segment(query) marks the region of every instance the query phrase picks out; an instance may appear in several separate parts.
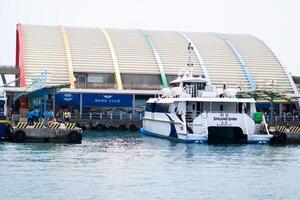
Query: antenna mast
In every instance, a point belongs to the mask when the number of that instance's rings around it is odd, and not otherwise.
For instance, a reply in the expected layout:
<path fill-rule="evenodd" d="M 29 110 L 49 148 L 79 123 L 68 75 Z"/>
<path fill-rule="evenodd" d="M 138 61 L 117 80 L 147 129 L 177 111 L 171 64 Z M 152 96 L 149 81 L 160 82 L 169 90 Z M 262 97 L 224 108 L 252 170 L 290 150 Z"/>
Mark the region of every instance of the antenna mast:
<path fill-rule="evenodd" d="M 189 60 L 189 61 L 187 65 L 188 73 L 189 76 L 191 76 L 191 68 L 193 65 L 192 61 L 191 60 L 191 54 L 193 50 L 193 45 L 192 47 L 191 43 L 188 44 L 188 48 L 189 54 L 188 52 Z"/>

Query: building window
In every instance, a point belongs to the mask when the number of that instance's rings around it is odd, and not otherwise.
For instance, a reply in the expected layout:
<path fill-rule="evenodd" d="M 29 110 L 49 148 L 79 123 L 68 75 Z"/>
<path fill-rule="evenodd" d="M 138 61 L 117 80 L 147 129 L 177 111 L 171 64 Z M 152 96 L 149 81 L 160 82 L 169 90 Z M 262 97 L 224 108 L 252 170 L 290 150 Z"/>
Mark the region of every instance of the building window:
<path fill-rule="evenodd" d="M 160 79 L 160 75 L 156 74 L 158 75 L 148 74 L 150 75 L 142 74 L 122 74 L 122 81 L 124 89 L 162 89 L 162 87 Z"/>

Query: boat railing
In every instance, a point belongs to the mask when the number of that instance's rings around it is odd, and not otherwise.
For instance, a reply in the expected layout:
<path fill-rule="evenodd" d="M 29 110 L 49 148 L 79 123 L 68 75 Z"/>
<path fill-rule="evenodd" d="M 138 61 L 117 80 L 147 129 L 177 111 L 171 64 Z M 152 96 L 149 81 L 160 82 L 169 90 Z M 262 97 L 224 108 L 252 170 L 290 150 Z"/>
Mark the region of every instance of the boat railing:
<path fill-rule="evenodd" d="M 267 128 L 267 124 L 264 114 L 262 119 L 263 119 L 262 123 L 263 121 L 263 125 L 265 130 L 268 135 L 270 134 L 269 131 L 268 126 Z"/>

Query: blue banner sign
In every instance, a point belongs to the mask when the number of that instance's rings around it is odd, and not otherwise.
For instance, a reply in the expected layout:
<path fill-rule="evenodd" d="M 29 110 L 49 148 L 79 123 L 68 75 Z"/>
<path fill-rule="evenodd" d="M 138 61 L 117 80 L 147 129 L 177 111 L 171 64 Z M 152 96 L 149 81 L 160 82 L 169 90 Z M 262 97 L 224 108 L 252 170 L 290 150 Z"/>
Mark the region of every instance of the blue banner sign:
<path fill-rule="evenodd" d="M 83 106 L 87 106 L 104 107 L 132 107 L 133 99 L 133 95 L 123 94 L 82 94 L 83 102 Z"/>
<path fill-rule="evenodd" d="M 79 105 L 80 103 L 80 94 L 74 93 L 59 93 L 55 94 L 55 104 L 60 105 Z"/>

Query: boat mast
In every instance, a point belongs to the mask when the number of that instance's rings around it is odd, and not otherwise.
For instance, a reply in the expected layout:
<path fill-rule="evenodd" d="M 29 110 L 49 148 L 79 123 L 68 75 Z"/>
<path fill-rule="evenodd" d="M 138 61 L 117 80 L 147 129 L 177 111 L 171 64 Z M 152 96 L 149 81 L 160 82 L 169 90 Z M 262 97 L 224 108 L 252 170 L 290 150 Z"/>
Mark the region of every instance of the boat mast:
<path fill-rule="evenodd" d="M 189 61 L 187 65 L 188 76 L 191 76 L 191 68 L 193 65 L 192 61 L 191 60 L 191 54 L 193 50 L 193 47 L 190 42 L 188 45 L 188 52 L 189 50 L 188 57 Z"/>

